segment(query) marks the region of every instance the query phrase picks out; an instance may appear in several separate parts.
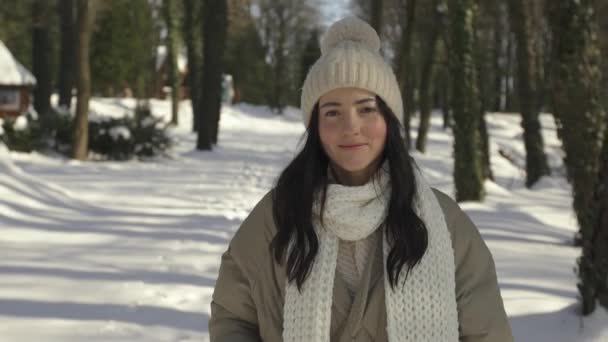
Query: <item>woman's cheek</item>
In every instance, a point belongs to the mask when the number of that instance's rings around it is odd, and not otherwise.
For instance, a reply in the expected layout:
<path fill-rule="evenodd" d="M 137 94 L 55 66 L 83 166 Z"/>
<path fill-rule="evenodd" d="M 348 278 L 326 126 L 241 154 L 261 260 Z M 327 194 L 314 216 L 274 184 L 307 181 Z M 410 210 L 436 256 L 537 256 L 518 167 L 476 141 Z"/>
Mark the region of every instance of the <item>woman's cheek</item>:
<path fill-rule="evenodd" d="M 367 130 L 367 134 L 369 137 L 378 138 L 384 138 L 386 135 L 386 125 L 382 117 L 377 117 L 369 121 L 367 126 L 366 124 Z"/>

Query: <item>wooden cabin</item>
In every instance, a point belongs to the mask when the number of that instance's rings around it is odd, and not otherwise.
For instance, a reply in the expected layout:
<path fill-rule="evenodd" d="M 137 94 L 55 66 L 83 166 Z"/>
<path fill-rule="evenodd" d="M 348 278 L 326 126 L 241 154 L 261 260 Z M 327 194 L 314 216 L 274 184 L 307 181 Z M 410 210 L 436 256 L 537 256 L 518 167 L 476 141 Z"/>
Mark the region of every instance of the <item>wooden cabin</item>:
<path fill-rule="evenodd" d="M 0 42 L 0 117 L 19 116 L 27 111 L 32 101 L 31 96 L 32 90 L 36 83 L 36 79 L 22 64 L 17 61 L 1 40 Z"/>

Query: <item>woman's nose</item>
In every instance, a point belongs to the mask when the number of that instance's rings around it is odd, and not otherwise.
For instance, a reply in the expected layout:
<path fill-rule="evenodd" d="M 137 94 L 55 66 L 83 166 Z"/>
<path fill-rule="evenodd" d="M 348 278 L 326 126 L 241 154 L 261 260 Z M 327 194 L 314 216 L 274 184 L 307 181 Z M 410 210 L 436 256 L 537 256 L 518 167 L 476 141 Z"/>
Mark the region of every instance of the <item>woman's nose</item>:
<path fill-rule="evenodd" d="M 348 115 L 345 115 L 344 118 L 343 128 L 345 133 L 347 133 L 354 134 L 359 133 L 360 125 L 360 121 L 356 111 L 356 109 L 353 109 L 348 112 Z"/>

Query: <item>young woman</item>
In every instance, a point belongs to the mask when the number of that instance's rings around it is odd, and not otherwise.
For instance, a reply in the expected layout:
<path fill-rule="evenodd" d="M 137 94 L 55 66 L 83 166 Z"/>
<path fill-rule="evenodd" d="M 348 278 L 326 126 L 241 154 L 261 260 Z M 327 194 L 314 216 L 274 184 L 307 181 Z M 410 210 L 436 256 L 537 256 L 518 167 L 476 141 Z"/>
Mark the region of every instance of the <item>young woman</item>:
<path fill-rule="evenodd" d="M 493 259 L 472 221 L 448 196 L 428 186 L 404 145 L 402 137 L 402 99 L 395 76 L 379 54 L 380 41 L 372 27 L 352 16 L 335 23 L 322 40 L 322 55 L 308 73 L 302 91 L 301 108 L 307 135 L 303 148 L 281 174 L 274 189 L 259 202 L 237 232 L 223 256 L 211 306 L 209 329 L 211 342 L 278 341 L 325 342 L 334 341 L 490 341 L 494 342 L 513 341 L 498 287 Z"/>

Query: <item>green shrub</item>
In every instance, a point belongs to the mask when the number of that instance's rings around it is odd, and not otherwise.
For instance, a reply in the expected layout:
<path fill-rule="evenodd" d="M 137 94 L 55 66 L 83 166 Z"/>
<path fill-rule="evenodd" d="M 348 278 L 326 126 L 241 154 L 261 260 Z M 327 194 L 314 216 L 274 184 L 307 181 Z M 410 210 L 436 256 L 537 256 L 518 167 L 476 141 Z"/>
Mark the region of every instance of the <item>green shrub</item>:
<path fill-rule="evenodd" d="M 142 158 L 147 158 L 157 156 L 163 154 L 171 145 L 171 141 L 167 134 L 166 128 L 161 119 L 153 117 L 148 108 L 140 108 L 135 111 L 135 116 L 126 115 L 121 118 L 107 118 L 91 120 L 89 124 L 89 150 L 106 158 L 113 160 L 128 160 L 135 157 Z"/>
<path fill-rule="evenodd" d="M 23 152 L 30 152 L 44 147 L 46 143 L 46 139 L 36 113 L 33 111 L 29 111 L 29 112 L 18 117 L 9 117 L 3 118 L 0 131 L 0 140 L 11 150 Z"/>
<path fill-rule="evenodd" d="M 89 119 L 89 140 L 88 145 L 89 151 L 102 159 L 115 160 L 128 160 L 135 157 L 146 158 L 162 155 L 171 145 L 171 141 L 167 134 L 166 127 L 160 118 L 153 117 L 149 109 L 142 108 L 135 111 L 135 115 L 126 115 L 120 118 L 93 117 Z M 0 139 L 12 150 L 27 152 L 48 148 L 55 150 L 67 156 L 71 154 L 73 135 L 73 116 L 68 112 L 59 110 L 46 117 L 42 122 L 36 119 L 34 115 L 29 114 L 21 119 L 15 118 L 4 119 L 0 133 Z M 25 126 L 23 120 L 27 120 Z"/>

